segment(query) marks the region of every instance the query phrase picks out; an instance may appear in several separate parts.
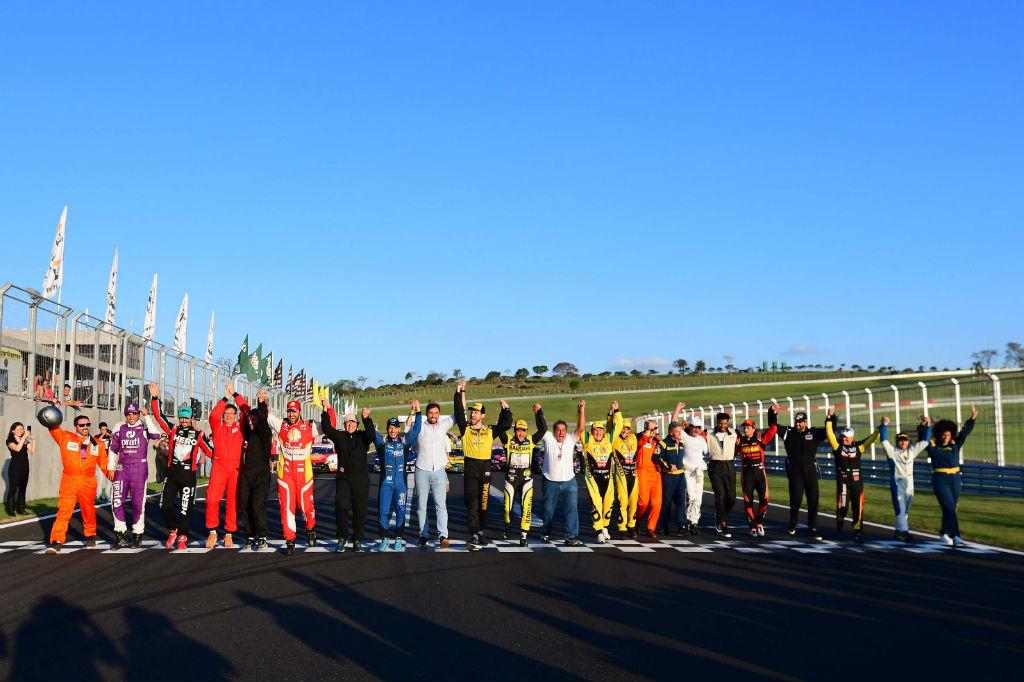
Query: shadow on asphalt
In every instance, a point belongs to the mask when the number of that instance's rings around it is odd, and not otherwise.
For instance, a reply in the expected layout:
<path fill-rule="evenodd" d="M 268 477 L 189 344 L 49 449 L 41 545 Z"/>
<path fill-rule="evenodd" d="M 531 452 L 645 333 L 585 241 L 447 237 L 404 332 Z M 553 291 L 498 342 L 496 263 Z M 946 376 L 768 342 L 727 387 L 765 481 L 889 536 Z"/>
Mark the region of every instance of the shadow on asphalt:
<path fill-rule="evenodd" d="M 116 643 L 105 635 L 85 610 L 72 605 L 58 597 L 48 596 L 39 599 L 31 611 L 32 615 L 14 635 L 13 658 L 10 664 L 11 680 L 99 680 L 112 679 L 111 670 L 116 670 L 113 679 L 136 680 L 177 680 L 187 676 L 189 670 L 202 670 L 202 678 L 208 680 L 228 680 L 235 674 L 235 666 L 223 656 L 178 630 L 167 616 L 136 606 L 125 609 L 123 613 L 127 634 L 121 641 Z"/>

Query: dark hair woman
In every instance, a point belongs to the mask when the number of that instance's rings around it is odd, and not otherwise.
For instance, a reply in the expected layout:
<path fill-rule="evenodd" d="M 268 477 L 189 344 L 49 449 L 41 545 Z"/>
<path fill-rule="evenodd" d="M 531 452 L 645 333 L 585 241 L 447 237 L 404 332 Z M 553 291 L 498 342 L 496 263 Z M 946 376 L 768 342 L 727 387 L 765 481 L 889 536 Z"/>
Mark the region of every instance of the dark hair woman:
<path fill-rule="evenodd" d="M 26 504 L 25 497 L 29 473 L 29 465 L 28 454 L 35 454 L 35 444 L 30 431 L 27 431 L 22 423 L 14 422 L 11 426 L 6 441 L 6 445 L 11 457 L 8 473 L 8 484 L 4 499 L 5 510 L 8 516 L 26 513 Z"/>
<path fill-rule="evenodd" d="M 958 432 L 956 422 L 944 419 L 935 423 L 932 429 L 932 438 L 926 450 L 933 469 L 932 478 L 932 486 L 942 512 L 942 523 L 940 531 L 940 539 L 943 544 L 952 547 L 963 547 L 967 544 L 961 539 L 957 513 L 957 505 L 963 485 L 960 469 L 961 450 L 974 425 L 979 413 L 976 407 L 971 406 L 971 416 Z"/>

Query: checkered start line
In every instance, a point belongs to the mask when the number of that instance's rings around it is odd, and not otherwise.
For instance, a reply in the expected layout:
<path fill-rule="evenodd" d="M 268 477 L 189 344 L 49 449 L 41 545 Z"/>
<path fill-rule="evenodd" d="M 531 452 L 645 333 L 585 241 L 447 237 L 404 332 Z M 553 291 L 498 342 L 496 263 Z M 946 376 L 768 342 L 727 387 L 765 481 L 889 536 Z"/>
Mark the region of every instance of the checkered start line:
<path fill-rule="evenodd" d="M 803 554 L 853 553 L 858 554 L 883 552 L 914 554 L 958 553 L 996 555 L 1001 553 L 998 549 L 984 546 L 952 549 L 940 543 L 924 541 L 908 544 L 896 540 L 867 541 L 862 544 L 829 541 L 813 542 L 790 540 L 775 540 L 752 543 L 733 540 L 717 540 L 698 543 L 683 539 L 665 539 L 648 542 L 633 540 L 615 540 L 602 544 L 589 542 L 577 547 L 565 546 L 561 542 L 551 543 L 532 541 L 525 547 L 520 547 L 517 541 L 493 540 L 479 551 L 483 553 L 593 553 L 598 552 L 649 553 L 669 551 L 688 553 L 735 552 L 749 554 L 768 554 L 793 552 Z M 244 547 L 226 548 L 219 546 L 209 550 L 201 540 L 191 543 L 186 550 L 168 550 L 157 540 L 145 540 L 141 548 L 114 549 L 109 542 L 97 542 L 96 547 L 86 551 L 105 554 L 136 554 L 146 552 L 163 552 L 171 555 L 204 554 L 213 551 L 234 551 L 240 554 L 279 553 L 284 546 L 284 541 L 272 540 L 267 548 L 256 552 Z M 426 549 L 407 544 L 402 550 L 377 551 L 375 544 L 371 553 L 469 553 L 465 541 L 452 539 L 448 549 L 440 549 L 432 542 Z M 0 553 L 17 552 L 45 554 L 46 544 L 35 541 L 0 541 Z M 310 548 L 298 542 L 295 547 L 295 553 L 333 553 L 336 545 L 332 540 Z M 83 541 L 72 541 L 63 545 L 60 555 L 85 550 Z"/>

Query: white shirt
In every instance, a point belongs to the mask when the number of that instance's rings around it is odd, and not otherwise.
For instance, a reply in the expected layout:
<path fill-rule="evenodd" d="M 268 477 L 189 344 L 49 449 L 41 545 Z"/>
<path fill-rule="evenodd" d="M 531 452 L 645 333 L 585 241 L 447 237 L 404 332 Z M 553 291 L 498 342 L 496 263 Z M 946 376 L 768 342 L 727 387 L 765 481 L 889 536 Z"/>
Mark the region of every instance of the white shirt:
<path fill-rule="evenodd" d="M 447 434 L 454 425 L 454 418 L 450 416 L 440 416 L 436 424 L 430 424 L 424 416 L 416 445 L 418 456 L 415 468 L 427 471 L 434 471 L 445 468 L 449 461 L 450 441 Z"/>
<path fill-rule="evenodd" d="M 577 440 L 574 432 L 568 432 L 564 440 L 560 444 L 550 431 L 545 433 L 543 440 L 545 451 L 543 469 L 543 474 L 546 479 L 553 482 L 564 482 L 575 478 L 573 462 Z"/>
<path fill-rule="evenodd" d="M 687 470 L 707 469 L 707 465 L 703 456 L 709 453 L 707 441 L 702 436 L 691 436 L 684 431 L 682 435 L 682 441 L 684 453 L 684 465 Z"/>

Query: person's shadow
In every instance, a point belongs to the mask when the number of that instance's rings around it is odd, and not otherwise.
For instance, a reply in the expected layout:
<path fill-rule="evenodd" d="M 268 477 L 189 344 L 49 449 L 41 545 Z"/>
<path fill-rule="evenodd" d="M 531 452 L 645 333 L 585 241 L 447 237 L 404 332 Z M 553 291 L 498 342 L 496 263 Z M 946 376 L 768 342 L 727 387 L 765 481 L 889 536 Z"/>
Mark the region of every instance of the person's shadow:
<path fill-rule="evenodd" d="M 86 611 L 55 596 L 46 596 L 41 598 L 31 612 L 31 616 L 14 635 L 13 656 L 10 675 L 11 680 L 100 680 L 106 678 L 97 665 L 102 662 L 108 667 L 116 667 L 122 662 L 116 646 L 98 627 Z"/>
<path fill-rule="evenodd" d="M 237 668 L 226 658 L 212 649 L 182 633 L 166 615 L 136 606 L 125 608 L 124 617 L 128 633 L 122 642 L 125 653 L 124 680 L 176 680 L 189 676 L 191 671 L 206 680 L 230 680 Z"/>

